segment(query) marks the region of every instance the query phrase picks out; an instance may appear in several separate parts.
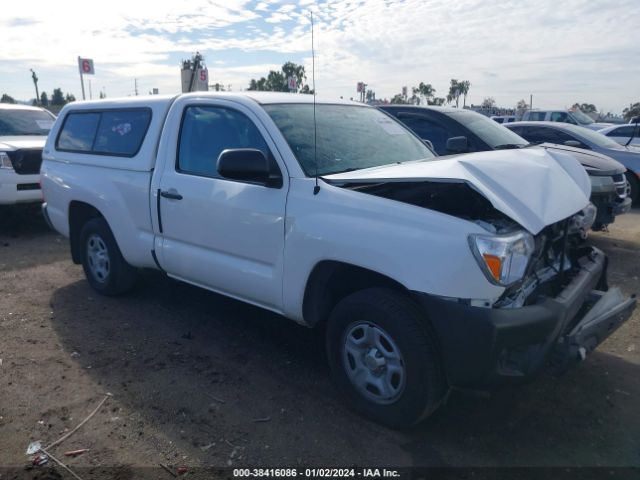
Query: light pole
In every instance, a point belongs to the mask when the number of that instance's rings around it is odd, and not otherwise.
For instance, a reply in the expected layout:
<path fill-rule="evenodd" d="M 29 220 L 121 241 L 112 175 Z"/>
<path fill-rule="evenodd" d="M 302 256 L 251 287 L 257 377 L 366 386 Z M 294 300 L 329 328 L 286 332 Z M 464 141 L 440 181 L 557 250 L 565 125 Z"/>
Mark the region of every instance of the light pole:
<path fill-rule="evenodd" d="M 30 69 L 30 70 L 32 74 L 32 79 L 34 83 L 36 94 L 36 104 L 39 104 L 40 102 L 40 98 L 38 88 L 37 82 L 38 84 L 38 78 L 34 70 L 32 69 Z"/>

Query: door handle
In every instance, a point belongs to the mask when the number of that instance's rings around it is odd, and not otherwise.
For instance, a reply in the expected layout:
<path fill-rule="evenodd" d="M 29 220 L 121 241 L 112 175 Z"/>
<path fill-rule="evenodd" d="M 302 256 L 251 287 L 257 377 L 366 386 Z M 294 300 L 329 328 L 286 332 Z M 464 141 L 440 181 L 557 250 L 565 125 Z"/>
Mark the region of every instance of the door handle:
<path fill-rule="evenodd" d="M 182 200 L 183 196 L 179 194 L 176 190 L 172 189 L 171 190 L 165 191 L 160 191 L 160 196 L 169 199 L 178 200 Z"/>

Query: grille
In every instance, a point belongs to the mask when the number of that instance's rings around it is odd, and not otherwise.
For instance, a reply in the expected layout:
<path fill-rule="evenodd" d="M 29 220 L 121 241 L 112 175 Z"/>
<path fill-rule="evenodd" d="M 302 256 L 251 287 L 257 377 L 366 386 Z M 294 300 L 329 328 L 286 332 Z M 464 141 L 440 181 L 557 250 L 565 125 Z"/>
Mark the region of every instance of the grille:
<path fill-rule="evenodd" d="M 625 174 L 617 174 L 612 176 L 615 184 L 617 194 L 619 198 L 623 199 L 627 197 L 630 191 L 630 187 L 624 175 Z"/>
<path fill-rule="evenodd" d="M 34 150 L 28 150 L 20 150 L 9 152 L 7 153 L 12 163 L 12 165 L 16 173 L 22 175 L 28 175 L 37 174 L 40 172 L 40 168 L 42 161 L 42 150 L 38 149 Z"/>

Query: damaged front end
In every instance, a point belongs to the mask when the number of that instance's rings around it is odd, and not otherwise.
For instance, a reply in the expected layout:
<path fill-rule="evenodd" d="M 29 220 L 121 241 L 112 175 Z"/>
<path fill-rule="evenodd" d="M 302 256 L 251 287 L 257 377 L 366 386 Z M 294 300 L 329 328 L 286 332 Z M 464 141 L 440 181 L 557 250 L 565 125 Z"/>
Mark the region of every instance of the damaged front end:
<path fill-rule="evenodd" d="M 484 301 L 440 297 L 420 292 L 413 292 L 416 299 L 423 307 L 438 336 L 443 352 L 445 370 L 449 383 L 455 386 L 476 388 L 498 383 L 527 381 L 547 366 L 560 372 L 584 358 L 629 318 L 636 305 L 635 297 L 625 298 L 617 288 L 609 289 L 606 280 L 607 259 L 603 252 L 588 245 L 585 239 L 596 217 L 596 208 L 590 204 L 577 213 L 550 223 L 534 233 L 519 222 L 502 212 L 467 181 L 415 181 L 343 182 L 342 187 L 429 209 L 467 220 L 481 227 L 487 234 L 469 234 L 469 245 L 478 264 L 489 282 L 505 287 L 500 298 Z"/>

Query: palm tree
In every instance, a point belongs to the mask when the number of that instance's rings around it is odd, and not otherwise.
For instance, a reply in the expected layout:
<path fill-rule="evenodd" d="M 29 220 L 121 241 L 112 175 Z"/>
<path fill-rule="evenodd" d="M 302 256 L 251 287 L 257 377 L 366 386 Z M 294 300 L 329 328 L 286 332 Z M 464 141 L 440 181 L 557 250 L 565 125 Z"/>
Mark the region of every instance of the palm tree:
<path fill-rule="evenodd" d="M 471 85 L 471 81 L 465 80 L 458 83 L 460 90 L 460 91 L 463 96 L 463 108 L 466 107 L 466 99 Z"/>

